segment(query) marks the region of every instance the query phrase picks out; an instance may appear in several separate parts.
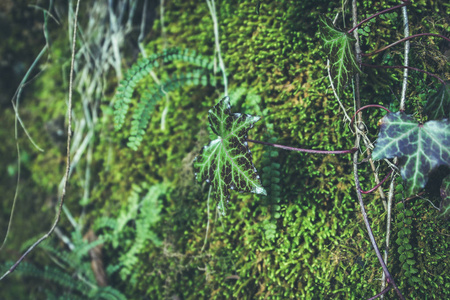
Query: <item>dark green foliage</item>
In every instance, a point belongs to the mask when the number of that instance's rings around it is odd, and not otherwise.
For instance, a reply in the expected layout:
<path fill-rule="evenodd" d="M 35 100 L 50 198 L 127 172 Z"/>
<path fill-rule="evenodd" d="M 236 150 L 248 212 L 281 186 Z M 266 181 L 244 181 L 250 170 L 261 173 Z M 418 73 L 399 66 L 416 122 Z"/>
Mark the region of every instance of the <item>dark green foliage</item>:
<path fill-rule="evenodd" d="M 418 270 L 414 258 L 414 254 L 416 251 L 411 244 L 412 232 L 411 219 L 414 213 L 405 206 L 404 195 L 405 193 L 401 177 L 397 177 L 396 184 L 395 204 L 396 203 L 395 209 L 396 215 L 397 237 L 395 241 L 398 246 L 397 250 L 399 255 L 399 260 L 401 268 L 401 273 L 407 280 L 409 285 L 413 285 L 422 282 L 421 278 L 417 276 Z"/>
<path fill-rule="evenodd" d="M 281 165 L 277 162 L 277 158 L 279 155 L 279 151 L 275 148 L 264 152 L 261 159 L 262 171 L 261 179 L 263 186 L 266 186 L 269 191 L 267 197 L 262 197 L 264 204 L 268 206 L 270 214 L 269 215 L 262 225 L 264 229 L 264 235 L 267 240 L 273 241 L 277 236 L 277 221 L 281 216 L 281 206 L 282 186 L 280 185 L 281 179 L 281 171 L 280 173 Z M 276 138 L 272 137 L 266 140 L 271 143 L 276 143 Z"/>
<path fill-rule="evenodd" d="M 149 186 L 146 184 L 141 184 L 141 186 L 133 185 L 125 207 L 116 218 L 107 217 L 99 218 L 94 226 L 95 230 L 104 232 L 102 237 L 106 242 L 111 244 L 113 248 L 119 250 L 118 264 L 110 270 L 110 274 L 120 269 L 120 277 L 131 284 L 136 285 L 138 281 L 137 275 L 133 270 L 139 262 L 138 256 L 149 242 L 159 247 L 162 243 L 154 230 L 160 219 L 161 205 L 158 198 L 167 191 L 168 187 L 164 184 L 160 184 Z M 132 238 L 132 242 L 125 245 L 121 243 L 126 236 L 128 241 Z M 134 234 L 134 238 L 128 237 Z"/>
<path fill-rule="evenodd" d="M 103 287 L 98 285 L 91 264 L 89 251 L 94 248 L 104 243 L 104 241 L 100 239 L 89 243 L 83 239 L 78 231 L 72 232 L 72 239 L 68 241 L 73 245 L 70 251 L 61 249 L 44 242 L 40 247 L 51 257 L 55 264 L 40 267 L 32 263 L 25 262 L 19 265 L 16 271 L 18 275 L 37 278 L 48 283 L 43 285 L 42 292 L 46 294 L 46 299 L 86 299 L 87 296 L 89 299 L 116 300 L 123 300 L 127 299 L 123 294 L 113 287 L 107 286 Z M 8 262 L 1 267 L 2 272 L 14 262 Z"/>
<path fill-rule="evenodd" d="M 385 158 L 393 158 L 397 156 L 400 158 L 401 176 L 406 181 L 408 189 L 405 196 L 411 196 L 419 190 L 424 187 L 428 180 L 429 173 L 439 166 L 450 166 L 450 122 L 446 119 L 439 121 L 429 121 L 423 124 L 418 124 L 413 117 L 402 112 L 390 113 L 381 119 L 380 131 L 375 148 L 372 154 L 372 159 L 377 160 Z"/>
<path fill-rule="evenodd" d="M 444 118 L 450 119 L 450 82 L 445 84 L 441 84 L 437 92 L 433 94 L 428 98 L 425 106 L 424 111 L 428 116 L 432 120 L 436 120 Z"/>

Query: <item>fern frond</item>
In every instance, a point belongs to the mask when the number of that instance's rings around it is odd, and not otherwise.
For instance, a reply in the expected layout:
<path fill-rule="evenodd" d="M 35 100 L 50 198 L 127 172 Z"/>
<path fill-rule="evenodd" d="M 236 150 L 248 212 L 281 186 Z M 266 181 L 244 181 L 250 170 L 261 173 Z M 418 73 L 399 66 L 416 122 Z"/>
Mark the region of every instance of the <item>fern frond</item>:
<path fill-rule="evenodd" d="M 163 98 L 166 93 L 176 90 L 187 85 L 200 85 L 205 86 L 209 84 L 215 86 L 215 80 L 213 76 L 209 76 L 209 72 L 205 72 L 203 69 L 199 69 L 192 72 L 174 76 L 162 82 L 160 86 L 155 87 L 144 93 L 140 100 L 138 106 L 134 112 L 132 117 L 130 137 L 127 146 L 134 150 L 137 150 L 141 143 L 145 134 L 145 130 L 149 122 L 157 101 Z"/>
<path fill-rule="evenodd" d="M 109 217 L 102 217 L 96 219 L 93 225 L 93 229 L 94 231 L 98 231 L 102 229 L 106 229 L 107 228 L 112 229 L 116 228 L 117 224 L 117 220 Z"/>
<path fill-rule="evenodd" d="M 84 293 L 91 288 L 86 284 L 78 280 L 74 280 L 72 276 L 54 267 L 46 266 L 43 270 L 38 268 L 34 265 L 30 263 L 24 262 L 15 270 L 25 276 L 30 276 L 35 278 L 44 279 L 52 282 L 57 284 L 62 287 L 68 290 L 73 290 L 79 292 Z"/>
<path fill-rule="evenodd" d="M 114 115 L 114 119 L 115 129 L 117 130 L 121 129 L 125 121 L 125 117 L 128 111 L 132 96 L 136 86 L 144 77 L 148 75 L 151 70 L 159 65 L 159 60 L 161 60 L 165 63 L 171 62 L 176 60 L 188 62 L 192 64 L 208 70 L 213 70 L 213 63 L 209 59 L 197 54 L 195 51 L 183 50 L 177 48 L 165 49 L 161 54 L 154 54 L 147 58 L 140 59 L 129 69 L 120 83 L 115 96 Z"/>
<path fill-rule="evenodd" d="M 89 299 L 114 300 L 126 300 L 127 298 L 121 293 L 117 290 L 109 286 L 105 286 L 107 287 L 102 287 L 91 291 L 88 296 L 89 296 Z"/>

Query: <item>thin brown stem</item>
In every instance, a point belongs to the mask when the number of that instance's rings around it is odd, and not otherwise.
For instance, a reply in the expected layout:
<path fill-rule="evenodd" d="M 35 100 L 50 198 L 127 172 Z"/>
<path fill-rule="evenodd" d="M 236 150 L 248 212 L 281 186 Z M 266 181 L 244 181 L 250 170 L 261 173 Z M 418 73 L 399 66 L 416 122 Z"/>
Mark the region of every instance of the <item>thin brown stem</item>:
<path fill-rule="evenodd" d="M 364 106 L 358 109 L 357 110 L 353 116 L 352 115 L 350 126 L 351 128 L 353 125 L 353 124 L 355 116 L 363 110 L 369 108 L 373 107 L 378 108 L 384 109 L 385 110 L 390 113 L 391 111 L 387 108 L 381 105 L 375 104 L 371 104 Z"/>
<path fill-rule="evenodd" d="M 367 191 L 362 191 L 361 189 L 361 193 L 364 194 L 368 194 L 374 191 L 380 187 L 390 176 L 392 174 L 393 170 L 390 170 L 390 171 L 383 180 L 376 185 L 374 187 Z"/>
<path fill-rule="evenodd" d="M 390 290 L 391 286 L 389 284 L 388 286 L 381 291 L 381 292 L 374 296 L 368 299 L 369 300 L 377 299 L 378 298 L 382 296 Z"/>
<path fill-rule="evenodd" d="M 395 66 L 387 66 L 373 65 L 362 63 L 360 64 L 363 66 L 374 68 L 396 69 L 407 69 L 419 72 L 424 73 L 437 79 L 443 84 L 445 85 L 446 84 L 444 80 L 438 76 L 429 72 L 416 68 L 408 66 L 399 66 L 401 65 Z"/>
<path fill-rule="evenodd" d="M 382 257 L 374 237 L 367 215 L 364 205 L 359 178 L 358 169 L 358 150 L 353 155 L 353 164 L 354 178 L 358 200 L 360 205 L 361 211 L 363 218 L 369 237 L 370 241 L 378 259 L 386 276 L 387 280 L 391 283 L 400 299 L 405 300 L 401 292 L 398 288 L 385 263 Z M 359 145 L 360 139 L 360 134 L 357 134 L 356 138 L 355 147 Z"/>
<path fill-rule="evenodd" d="M 54 231 L 56 227 L 59 222 L 68 184 L 68 180 L 70 171 L 70 149 L 72 129 L 71 122 L 72 124 L 72 111 L 73 77 L 74 66 L 75 56 L 76 38 L 77 26 L 77 20 L 79 8 L 80 0 L 78 0 L 77 3 L 74 18 L 73 40 L 72 43 L 72 52 L 70 73 L 69 86 L 68 116 L 67 148 L 66 163 L 66 167 L 62 191 L 57 213 L 53 224 L 49 231 L 39 239 L 31 246 L 27 249 L 25 253 L 14 263 L 12 267 L 1 276 L 0 281 L 13 272 L 17 267 L 25 258 L 28 254 L 36 248 L 39 244 L 50 236 Z"/>
<path fill-rule="evenodd" d="M 429 33 L 419 33 L 421 34 L 417 34 L 409 36 L 408 36 L 397 41 L 384 47 L 373 52 L 369 53 L 362 54 L 362 56 L 366 57 L 375 55 L 398 44 L 411 39 L 422 36 L 432 36 L 441 38 L 446 40 L 450 42 L 450 39 L 442 35 Z"/>

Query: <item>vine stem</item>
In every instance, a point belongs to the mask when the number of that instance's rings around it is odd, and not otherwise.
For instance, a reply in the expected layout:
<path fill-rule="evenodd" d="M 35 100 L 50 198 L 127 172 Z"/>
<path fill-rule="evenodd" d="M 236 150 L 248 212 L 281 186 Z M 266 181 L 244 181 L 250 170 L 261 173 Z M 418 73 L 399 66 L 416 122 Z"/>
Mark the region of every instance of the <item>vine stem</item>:
<path fill-rule="evenodd" d="M 391 225 L 392 205 L 394 196 L 395 182 L 395 176 L 393 176 L 390 185 L 388 195 L 388 200 L 386 220 L 386 234 L 384 256 L 384 260 L 386 263 L 388 259 L 390 239 Z M 405 67 L 403 77 L 402 88 L 402 92 L 400 102 L 400 111 L 404 111 L 405 109 L 406 94 L 407 88 L 409 58 L 410 44 L 409 40 L 406 40 L 404 47 L 404 61 L 403 66 Z M 403 7 L 402 10 L 404 30 L 405 39 L 409 38 L 409 27 L 408 16 L 406 7 Z M 383 290 L 386 285 L 386 274 L 383 272 L 381 282 L 381 289 Z M 394 159 L 394 163 L 397 164 L 399 158 L 395 157 Z"/>
<path fill-rule="evenodd" d="M 358 171 L 358 158 L 359 152 L 355 151 L 353 155 L 353 167 L 354 179 L 358 200 L 363 218 L 369 237 L 370 241 L 378 259 L 387 278 L 388 283 L 393 286 L 400 299 L 404 300 L 404 298 L 397 286 L 393 278 L 390 274 L 380 252 L 376 242 L 368 219 L 363 200 Z M 355 114 L 358 119 L 358 123 L 362 122 L 362 117 L 361 110 L 365 108 L 360 106 L 360 95 L 359 91 L 360 87 L 360 78 L 359 73 L 355 73 L 355 80 L 354 97 L 355 105 Z M 361 50 L 359 42 L 359 35 L 357 30 L 353 32 L 356 41 L 355 46 L 356 57 L 357 63 L 361 64 L 362 60 L 361 54 Z M 354 28 L 358 28 L 357 19 L 357 7 L 356 0 L 352 0 L 352 17 Z M 361 138 L 361 132 L 359 129 L 359 124 L 355 124 L 355 132 L 356 136 L 355 141 L 354 148 L 359 149 Z M 405 1 L 400 7 L 409 4 L 409 1 Z M 371 299 L 375 299 L 384 293 L 380 293 Z"/>
<path fill-rule="evenodd" d="M 408 66 L 399 66 L 401 65 L 395 66 L 389 66 L 373 65 L 362 63 L 360 64 L 363 66 L 374 68 L 396 69 L 400 69 L 411 70 L 419 72 L 424 73 L 437 79 L 443 84 L 445 85 L 446 84 L 444 80 L 438 76 L 436 75 L 421 69 L 416 68 Z"/>
<path fill-rule="evenodd" d="M 302 152 L 308 153 L 321 154 L 343 154 L 352 153 L 356 152 L 357 148 L 353 148 L 348 150 L 340 150 L 334 151 L 320 150 L 306 149 L 287 146 L 265 142 L 258 141 L 249 139 L 246 140 L 249 142 L 256 143 L 270 146 L 283 149 L 286 150 Z"/>
<path fill-rule="evenodd" d="M 404 300 L 405 299 L 395 283 L 394 279 L 389 272 L 378 247 L 376 242 L 368 219 L 363 200 L 362 195 L 362 190 L 360 184 L 358 172 L 358 150 L 353 155 L 353 164 L 354 178 L 358 200 L 360 205 L 361 211 L 363 218 L 369 237 L 370 241 L 378 259 L 386 276 L 388 283 L 392 285 L 400 299 Z M 360 135 L 361 134 L 357 133 L 355 145 L 359 145 L 360 139 Z M 381 296 L 382 294 L 377 295 Z"/>
<path fill-rule="evenodd" d="M 373 107 L 378 108 L 384 109 L 386 111 L 390 113 L 391 111 L 387 108 L 381 105 L 375 104 L 370 104 L 365 106 L 364 106 L 358 109 L 352 117 L 351 120 L 350 126 L 352 127 L 353 125 L 354 119 L 357 114 L 363 110 L 369 108 Z"/>
<path fill-rule="evenodd" d="M 379 187 L 389 178 L 393 171 L 394 170 L 390 170 L 390 171 L 383 180 L 376 185 L 374 187 L 367 191 L 362 191 L 361 189 L 361 193 L 364 194 L 368 194 L 374 191 Z"/>
<path fill-rule="evenodd" d="M 72 111 L 73 77 L 74 69 L 75 53 L 76 43 L 77 23 L 79 8 L 80 0 L 77 1 L 74 19 L 73 37 L 72 44 L 72 52 L 70 73 L 69 86 L 68 116 L 67 142 L 67 146 L 66 167 L 63 186 L 60 200 L 57 213 L 53 224 L 49 231 L 28 248 L 24 254 L 0 277 L 0 281 L 13 272 L 17 267 L 25 258 L 28 254 L 36 248 L 39 244 L 50 236 L 54 231 L 56 227 L 59 222 L 62 210 L 68 184 L 68 180 L 70 171 L 70 149 L 72 130 Z"/>
<path fill-rule="evenodd" d="M 448 38 L 442 35 L 429 33 L 420 33 L 414 35 L 408 36 L 397 41 L 384 47 L 373 52 L 369 53 L 362 54 L 362 56 L 366 57 L 375 55 L 396 45 L 405 41 L 407 42 L 408 41 L 411 39 L 422 36 L 432 36 L 441 38 L 446 40 L 449 42 L 450 42 L 450 38 Z"/>
<path fill-rule="evenodd" d="M 402 0 L 403 3 L 398 5 L 384 10 L 374 14 L 371 16 L 365 19 L 356 25 L 354 25 L 354 27 L 347 32 L 350 34 L 358 28 L 363 24 L 376 17 L 383 14 L 388 12 L 405 6 L 410 4 L 412 2 L 410 1 L 404 1 Z"/>

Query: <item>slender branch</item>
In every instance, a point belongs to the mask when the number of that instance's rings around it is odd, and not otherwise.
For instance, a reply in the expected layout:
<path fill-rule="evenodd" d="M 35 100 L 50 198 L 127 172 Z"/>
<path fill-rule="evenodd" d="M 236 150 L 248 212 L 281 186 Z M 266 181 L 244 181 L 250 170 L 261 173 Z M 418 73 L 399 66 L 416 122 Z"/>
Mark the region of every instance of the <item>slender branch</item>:
<path fill-rule="evenodd" d="M 68 117 L 67 142 L 67 146 L 66 167 L 63 187 L 59 204 L 58 211 L 53 224 L 49 231 L 39 239 L 31 246 L 27 250 L 13 265 L 13 266 L 0 277 L 0 280 L 4 279 L 7 275 L 11 274 L 30 252 L 36 248 L 40 243 L 46 239 L 52 234 L 56 227 L 60 219 L 62 209 L 66 193 L 67 188 L 70 169 L 70 149 L 72 129 L 71 122 L 72 124 L 72 103 L 73 79 L 75 56 L 76 38 L 77 26 L 77 22 L 80 0 L 77 0 L 77 3 L 74 18 L 73 38 L 72 43 L 72 52 L 69 85 Z"/>
<path fill-rule="evenodd" d="M 360 87 L 360 73 L 356 72 L 355 76 L 354 91 L 354 96 L 355 110 L 359 110 L 361 106 Z M 358 31 L 354 31 L 353 33 L 355 40 L 355 46 L 356 60 L 358 64 L 359 65 L 360 65 L 362 61 L 361 54 L 360 41 Z M 357 14 L 357 5 L 356 0 L 352 0 L 352 18 L 353 26 L 356 27 L 357 19 L 358 19 Z M 362 121 L 362 114 L 358 112 L 358 122 L 361 123 Z M 357 133 L 359 128 L 355 128 Z"/>
<path fill-rule="evenodd" d="M 360 64 L 363 66 L 374 68 L 396 69 L 407 69 L 417 71 L 423 73 L 424 73 L 437 79 L 443 84 L 445 85 L 446 84 L 445 81 L 438 76 L 429 72 L 416 68 L 408 66 L 389 66 L 373 65 L 362 63 Z"/>
<path fill-rule="evenodd" d="M 367 191 L 362 191 L 361 189 L 361 193 L 364 194 L 368 194 L 374 191 L 379 187 L 389 178 L 393 171 L 394 170 L 390 170 L 389 172 L 384 179 L 375 186 L 369 190 Z"/>
<path fill-rule="evenodd" d="M 362 191 L 360 184 L 358 170 L 358 151 L 355 151 L 353 155 L 353 166 L 354 180 L 358 199 L 365 225 L 373 248 L 386 276 L 396 291 L 400 299 L 404 300 L 405 299 L 396 285 L 393 278 L 390 274 L 378 248 L 368 219 L 363 200 L 361 191 Z M 361 108 L 359 91 L 360 87 L 359 73 L 355 73 L 355 114 L 358 118 L 358 123 L 362 122 L 362 116 L 361 111 L 365 107 Z M 360 48 L 358 31 L 353 31 L 356 40 L 355 44 L 356 58 L 358 63 L 361 64 L 361 50 Z M 357 22 L 357 7 L 356 0 L 352 0 L 352 16 L 354 27 L 357 27 L 355 23 Z M 358 125 L 355 125 L 355 131 L 356 135 L 354 148 L 358 149 L 360 145 L 361 135 Z M 406 5 L 409 1 L 403 3 Z"/>
<path fill-rule="evenodd" d="M 402 88 L 402 92 L 400 102 L 400 111 L 404 111 L 405 109 L 406 93 L 407 91 L 409 59 L 410 44 L 409 40 L 406 40 L 404 47 L 404 62 L 403 64 L 404 68 L 403 77 Z M 405 39 L 406 39 L 410 38 L 409 33 L 409 25 L 408 20 L 407 11 L 406 7 L 403 7 L 402 10 L 403 19 L 404 27 L 404 31 Z"/>
<path fill-rule="evenodd" d="M 274 147 L 279 148 L 286 150 L 302 152 L 318 154 L 343 154 L 352 153 L 356 152 L 357 148 L 353 148 L 349 150 L 339 150 L 335 151 L 319 150 L 308 149 L 298 148 L 287 146 L 265 142 L 258 141 L 249 139 L 246 141 L 251 142 Z"/>
<path fill-rule="evenodd" d="M 412 35 L 401 39 L 393 43 L 375 51 L 374 52 L 362 54 L 362 56 L 366 57 L 375 55 L 402 42 L 407 41 L 414 38 L 422 36 L 432 36 L 441 38 L 446 40 L 450 42 L 450 38 L 448 38 L 442 35 L 429 33 L 422 33 L 418 34 Z"/>
<path fill-rule="evenodd" d="M 356 30 L 360 26 L 365 23 L 374 18 L 380 15 L 388 12 L 402 7 L 410 4 L 412 2 L 408 1 L 402 1 L 405 2 L 401 4 L 384 10 L 377 13 L 365 19 L 356 25 L 354 25 L 354 27 L 348 31 L 349 34 Z"/>
<path fill-rule="evenodd" d="M 388 286 L 381 291 L 381 292 L 374 296 L 368 299 L 369 300 L 377 299 L 377 298 L 381 297 L 390 290 L 391 286 L 389 284 Z"/>
<path fill-rule="evenodd" d="M 353 125 L 354 119 L 357 114 L 363 110 L 369 108 L 374 107 L 383 109 L 390 113 L 391 111 L 387 108 L 381 105 L 375 104 L 371 104 L 362 107 L 358 109 L 352 117 L 351 120 L 350 126 L 352 127 Z"/>
<path fill-rule="evenodd" d="M 352 121 L 351 120 L 347 113 L 345 108 L 342 103 L 338 95 L 334 86 L 333 81 L 331 76 L 330 67 L 330 61 L 331 60 L 327 59 L 327 68 L 328 76 L 333 93 L 338 102 L 340 106 L 343 111 L 345 117 L 348 121 Z"/>
<path fill-rule="evenodd" d="M 386 228 L 386 237 L 385 242 L 384 257 L 384 261 L 387 262 L 388 258 L 390 241 L 391 221 L 392 210 L 393 198 L 394 200 L 395 180 L 396 177 L 395 174 L 392 177 L 390 184 L 388 193 L 387 214 L 386 219 L 387 217 Z M 386 274 L 383 272 L 381 280 L 381 287 L 382 291 L 385 288 L 386 284 Z M 397 163 L 398 158 L 394 158 L 394 162 Z"/>
<path fill-rule="evenodd" d="M 367 215 L 364 205 L 360 184 L 358 172 L 358 150 L 353 155 L 353 164 L 354 178 L 358 200 L 360 205 L 361 211 L 364 221 L 369 237 L 370 241 L 378 259 L 388 280 L 393 286 L 396 291 L 399 298 L 403 300 L 405 299 L 400 291 L 396 285 L 394 280 L 389 271 L 382 257 L 374 237 Z M 360 139 L 360 134 L 357 134 L 355 143 L 355 147 L 359 145 Z"/>

